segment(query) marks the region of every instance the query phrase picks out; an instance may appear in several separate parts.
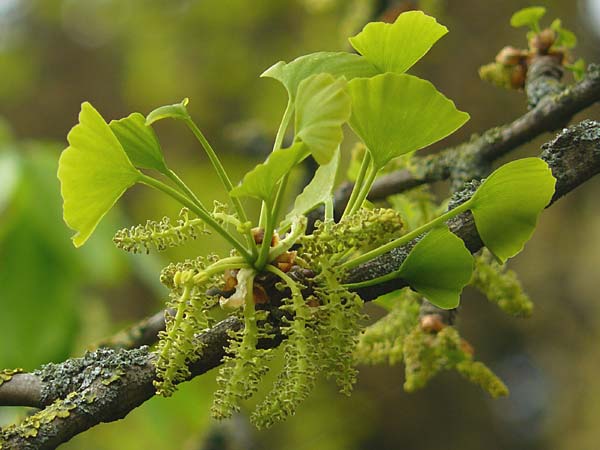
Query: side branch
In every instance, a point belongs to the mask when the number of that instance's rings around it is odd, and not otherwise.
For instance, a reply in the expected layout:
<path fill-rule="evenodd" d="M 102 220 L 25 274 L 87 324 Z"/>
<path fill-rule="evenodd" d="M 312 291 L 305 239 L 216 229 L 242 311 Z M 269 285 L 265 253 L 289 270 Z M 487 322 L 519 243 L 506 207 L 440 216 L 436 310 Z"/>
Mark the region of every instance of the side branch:
<path fill-rule="evenodd" d="M 578 83 L 565 89 L 560 82 L 562 70 L 553 58 L 541 57 L 532 65 L 527 83 L 527 91 L 529 103 L 537 106 L 508 125 L 491 129 L 479 136 L 474 136 L 470 141 L 427 157 L 415 158 L 415 171 L 401 170 L 382 176 L 376 180 L 369 195 L 369 200 L 380 200 L 397 193 L 428 183 L 452 178 L 454 190 L 461 188 L 464 181 L 487 176 L 491 172 L 490 165 L 494 160 L 543 133 L 559 128 L 567 123 L 572 116 L 600 100 L 600 65 L 591 65 L 585 78 Z M 96 347 L 127 348 L 135 348 L 145 345 L 152 345 L 157 339 L 158 333 L 165 329 L 164 310 L 132 325 L 118 334 L 98 343 Z M 346 205 L 353 187 L 352 183 L 345 183 L 335 193 L 335 209 L 339 217 Z M 309 222 L 312 224 L 323 216 L 323 209 L 310 213 Z"/>
<path fill-rule="evenodd" d="M 415 170 L 400 170 L 378 178 L 374 184 L 369 196 L 369 200 L 379 200 L 396 193 L 402 192 L 424 184 L 454 178 L 461 185 L 465 177 L 456 172 L 465 169 L 456 163 L 462 159 L 471 160 L 474 165 L 484 165 L 498 159 L 519 146 L 528 142 L 543 133 L 555 130 L 565 126 L 574 115 L 592 105 L 600 100 L 600 64 L 591 64 L 588 69 L 585 78 L 556 95 L 547 95 L 540 100 L 535 107 L 509 124 L 488 130 L 480 135 L 474 135 L 470 141 L 428 156 L 415 159 Z M 339 194 L 340 200 L 345 194 L 341 190 Z M 545 67 L 545 61 L 540 61 L 540 66 Z M 465 178 L 475 178 L 470 174 Z M 352 190 L 346 186 L 344 190 Z M 544 77 L 544 71 L 539 75 Z"/>
<path fill-rule="evenodd" d="M 31 374 L 18 374 L 0 386 L 0 405 L 16 404 L 35 406 L 45 409 L 21 423 L 4 429 L 0 435 L 0 449 L 51 449 L 99 423 L 118 420 L 154 395 L 153 381 L 155 374 L 152 355 L 146 347 L 130 350 L 100 349 L 81 358 L 74 358 L 59 364 L 50 364 Z M 600 122 L 585 121 L 563 131 L 552 141 L 543 146 L 542 158 L 548 162 L 557 181 L 555 201 L 600 171 Z M 229 318 L 219 323 L 209 331 L 197 337 L 205 349 L 202 358 L 190 366 L 192 378 L 220 365 L 228 339 L 228 330 L 240 329 L 241 323 L 236 318 Z M 348 282 L 361 281 L 396 270 L 401 265 L 414 242 L 395 250 L 364 265 L 351 273 Z M 463 239 L 472 253 L 479 250 L 482 245 L 471 215 L 467 213 L 456 217 L 450 224 L 450 229 Z M 380 295 L 407 286 L 402 279 L 357 291 L 366 302 Z M 280 344 L 280 340 L 261 343 L 267 347 L 274 347 Z M 463 200 L 469 197 L 470 193 L 462 191 Z"/>

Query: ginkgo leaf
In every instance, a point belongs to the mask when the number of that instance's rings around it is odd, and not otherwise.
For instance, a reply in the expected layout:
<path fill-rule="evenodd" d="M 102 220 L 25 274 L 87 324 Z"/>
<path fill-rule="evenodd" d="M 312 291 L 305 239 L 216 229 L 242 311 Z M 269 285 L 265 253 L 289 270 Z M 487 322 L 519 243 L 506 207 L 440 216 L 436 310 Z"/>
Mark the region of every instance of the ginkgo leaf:
<path fill-rule="evenodd" d="M 577 38 L 575 34 L 571 31 L 562 27 L 562 23 L 560 19 L 555 19 L 552 23 L 550 27 L 556 34 L 556 39 L 553 45 L 558 47 L 573 48 L 577 45 Z"/>
<path fill-rule="evenodd" d="M 309 184 L 304 189 L 301 194 L 297 197 L 292 210 L 286 217 L 286 222 L 290 222 L 293 217 L 306 214 L 318 206 L 325 204 L 332 203 L 333 199 L 333 190 L 340 159 L 339 147 L 335 152 L 329 163 L 322 165 L 317 169 L 313 178 Z"/>
<path fill-rule="evenodd" d="M 469 118 L 468 114 L 457 109 L 454 103 L 442 94 L 428 81 L 405 74 L 387 73 L 370 78 L 356 78 L 348 83 L 348 90 L 352 99 L 352 114 L 349 122 L 352 129 L 363 141 L 371 154 L 376 169 L 380 169 L 392 159 L 427 146 L 444 138 L 462 126 Z"/>
<path fill-rule="evenodd" d="M 263 200 L 268 204 L 272 203 L 277 183 L 297 164 L 310 154 L 304 143 L 298 142 L 288 148 L 279 149 L 271 153 L 265 162 L 258 165 L 245 175 L 241 183 L 230 191 L 230 195 L 236 197 L 251 197 Z"/>
<path fill-rule="evenodd" d="M 543 7 L 537 7 L 528 7 L 520 10 L 514 13 L 511 18 L 510 21 L 511 26 L 516 28 L 524 26 L 528 26 L 535 31 L 539 31 L 539 21 L 545 14 L 547 10 Z"/>
<path fill-rule="evenodd" d="M 305 79 L 315 74 L 326 73 L 331 74 L 335 79 L 343 76 L 348 80 L 357 77 L 369 77 L 380 73 L 371 63 L 364 58 L 358 55 L 344 52 L 318 52 L 299 57 L 288 63 L 281 61 L 275 64 L 265 71 L 261 76 L 275 79 L 282 83 L 288 92 L 290 99 L 295 99 L 299 84 Z"/>
<path fill-rule="evenodd" d="M 160 144 L 152 128 L 145 123 L 146 121 L 145 117 L 139 113 L 132 113 L 128 117 L 118 120 L 114 120 L 109 123 L 109 127 L 116 136 L 133 165 L 139 168 L 154 169 L 166 174 L 168 171 L 164 158 Z"/>
<path fill-rule="evenodd" d="M 546 162 L 538 158 L 525 158 L 505 164 L 491 174 L 477 190 L 470 201 L 470 208 L 474 217 L 477 229 L 485 246 L 502 262 L 520 252 L 533 233 L 541 212 L 549 203 L 554 193 L 556 180 Z"/>
<path fill-rule="evenodd" d="M 346 81 L 342 78 L 336 80 L 332 75 L 325 73 L 310 76 L 299 84 L 295 105 L 296 115 L 295 123 L 296 137 L 306 144 L 316 161 L 320 164 L 325 164 L 329 161 L 343 139 L 342 125 L 349 119 L 351 111 L 351 99 L 345 90 Z"/>
<path fill-rule="evenodd" d="M 150 112 L 146 118 L 146 125 L 150 126 L 157 121 L 167 118 L 170 118 L 182 120 L 188 120 L 190 116 L 187 110 L 187 106 L 189 102 L 189 98 L 185 98 L 182 102 L 170 105 L 161 106 Z"/>
<path fill-rule="evenodd" d="M 373 22 L 366 25 L 360 33 L 349 39 L 352 46 L 381 72 L 388 72 L 403 73 L 423 57 L 438 40 L 448 32 L 447 28 L 437 22 L 435 18 L 426 15 L 420 11 L 410 11 L 399 15 L 394 23 Z"/>
<path fill-rule="evenodd" d="M 70 145 L 63 151 L 59 160 L 58 177 L 61 182 L 61 192 L 63 199 L 63 216 L 67 225 L 77 232 L 72 238 L 75 246 L 79 247 L 87 240 L 102 218 L 126 190 L 140 179 L 141 174 L 131 163 L 119 141 L 99 113 L 86 101 L 82 105 L 78 124 L 70 131 L 67 138 Z"/>
<path fill-rule="evenodd" d="M 432 230 L 417 243 L 399 269 L 398 276 L 407 282 L 414 289 L 423 295 L 432 303 L 441 308 L 448 309 L 458 307 L 461 291 L 470 281 L 473 269 L 473 259 L 471 254 L 465 246 L 463 241 L 448 230 L 445 225 Z"/>

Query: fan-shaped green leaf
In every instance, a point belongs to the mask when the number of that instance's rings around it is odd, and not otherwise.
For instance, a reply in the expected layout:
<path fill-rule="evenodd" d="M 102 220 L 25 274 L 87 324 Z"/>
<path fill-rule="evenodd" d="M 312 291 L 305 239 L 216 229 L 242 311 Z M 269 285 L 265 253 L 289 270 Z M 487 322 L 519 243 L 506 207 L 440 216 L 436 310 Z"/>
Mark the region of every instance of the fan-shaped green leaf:
<path fill-rule="evenodd" d="M 162 106 L 150 112 L 146 118 L 146 125 L 150 126 L 155 122 L 166 118 L 170 118 L 182 120 L 186 120 L 190 118 L 189 114 L 187 110 L 187 106 L 189 102 L 189 98 L 185 98 L 182 102 L 170 105 Z"/>
<path fill-rule="evenodd" d="M 79 247 L 87 240 L 102 218 L 126 190 L 138 180 L 141 174 L 131 163 L 119 141 L 101 115 L 86 101 L 82 105 L 78 124 L 70 131 L 67 138 L 70 145 L 62 153 L 59 161 L 58 176 L 61 182 L 61 192 L 63 199 L 63 216 L 67 225 L 77 232 L 73 237 L 74 246 Z"/>
<path fill-rule="evenodd" d="M 520 252 L 533 233 L 540 213 L 549 203 L 553 195 L 556 181 L 545 161 L 538 158 L 525 158 L 505 164 L 495 171 L 487 178 L 472 197 L 470 207 L 474 217 L 477 229 L 485 245 L 497 258 L 503 262 Z"/>
<path fill-rule="evenodd" d="M 402 155 L 422 148 L 444 138 L 462 126 L 469 118 L 468 114 L 457 109 L 454 103 L 439 92 L 430 82 L 405 74 L 388 73 L 369 78 L 356 78 L 348 83 L 348 90 L 352 99 L 352 113 L 349 124 L 366 145 L 372 156 L 376 169 L 380 169 L 392 159 Z"/>
<path fill-rule="evenodd" d="M 403 73 L 423 57 L 438 40 L 448 32 L 447 28 L 439 23 L 432 17 L 426 15 L 420 11 L 410 11 L 399 15 L 395 22 L 391 24 L 380 22 L 374 22 L 367 24 L 359 34 L 349 39 L 353 47 L 377 68 L 381 72 L 388 72 Z"/>
<path fill-rule="evenodd" d="M 461 291 L 470 281 L 473 268 L 473 259 L 470 253 L 466 248 L 463 241 L 447 229 L 446 225 L 432 230 L 417 243 L 399 269 L 398 276 L 408 282 L 410 286 L 425 296 L 432 303 L 441 308 L 448 309 L 458 307 Z"/>
<path fill-rule="evenodd" d="M 312 180 L 304 189 L 296 199 L 293 210 L 286 216 L 286 222 L 290 222 L 293 217 L 305 214 L 321 204 L 326 204 L 331 203 L 332 209 L 333 194 L 333 190 L 340 159 L 340 152 L 338 147 L 329 163 L 320 166 L 317 170 Z"/>
<path fill-rule="evenodd" d="M 380 73 L 371 63 L 364 58 L 358 55 L 344 52 L 319 52 L 299 57 L 288 63 L 281 61 L 272 66 L 260 75 L 266 77 L 273 78 L 281 82 L 288 92 L 291 99 L 295 98 L 300 82 L 312 75 L 323 73 L 328 73 L 332 75 L 336 78 L 343 76 L 348 80 L 357 77 L 369 77 Z"/>
<path fill-rule="evenodd" d="M 237 197 L 251 197 L 263 200 L 268 204 L 272 203 L 277 183 L 297 164 L 309 155 L 309 151 L 302 142 L 298 142 L 288 148 L 279 149 L 271 153 L 265 162 L 258 165 L 245 175 L 240 185 L 236 186 L 230 191 L 230 195 Z"/>
<path fill-rule="evenodd" d="M 533 31 L 539 32 L 539 20 L 544 16 L 546 12 L 546 8 L 542 7 L 528 7 L 515 12 L 512 16 L 510 20 L 510 25 L 516 28 L 524 26 L 529 26 Z"/>
<path fill-rule="evenodd" d="M 562 23 L 560 19 L 555 19 L 551 24 L 550 28 L 555 31 L 556 35 L 556 39 L 554 43 L 554 46 L 570 48 L 574 48 L 577 44 L 577 38 L 575 34 L 571 31 L 562 27 Z"/>
<path fill-rule="evenodd" d="M 128 117 L 118 120 L 111 121 L 109 125 L 111 129 L 121 144 L 123 148 L 133 165 L 139 168 L 154 169 L 166 174 L 168 171 L 164 158 L 160 144 L 152 128 L 145 123 L 146 119 L 141 113 L 132 113 Z"/>
<path fill-rule="evenodd" d="M 336 80 L 332 75 L 325 73 L 310 76 L 299 84 L 295 105 L 296 115 L 295 123 L 296 137 L 306 144 L 316 161 L 320 164 L 327 164 L 343 139 L 342 125 L 349 119 L 351 111 L 351 99 L 345 90 L 346 81 L 342 78 Z"/>

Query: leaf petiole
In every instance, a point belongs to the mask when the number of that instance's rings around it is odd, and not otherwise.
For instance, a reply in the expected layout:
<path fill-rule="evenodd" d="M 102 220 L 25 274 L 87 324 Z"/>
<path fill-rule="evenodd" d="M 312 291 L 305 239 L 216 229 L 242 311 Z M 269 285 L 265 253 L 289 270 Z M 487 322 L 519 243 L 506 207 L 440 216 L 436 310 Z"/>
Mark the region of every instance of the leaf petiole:
<path fill-rule="evenodd" d="M 356 200 L 352 208 L 348 214 L 352 214 L 358 211 L 363 205 L 369 193 L 378 172 L 378 169 L 375 168 L 374 164 L 371 164 L 368 169 L 364 179 L 363 184 L 356 198 Z"/>
<path fill-rule="evenodd" d="M 179 176 L 172 170 L 168 168 L 166 175 L 191 199 L 202 209 L 207 212 L 209 211 L 206 208 L 195 194 Z"/>
<path fill-rule="evenodd" d="M 354 268 L 364 263 L 388 252 L 409 242 L 424 233 L 469 209 L 472 205 L 472 198 L 453 209 L 445 213 L 433 220 L 396 239 L 391 241 L 386 244 L 361 255 L 342 264 L 339 267 L 346 270 Z"/>
<path fill-rule="evenodd" d="M 204 149 L 219 177 L 228 194 L 233 189 L 233 185 L 225 169 L 216 153 L 202 132 L 188 115 L 184 120 L 186 124 L 200 143 Z M 248 220 L 246 213 L 239 198 L 229 196 L 233 204 L 239 218 L 241 222 L 247 222 Z M 245 233 L 245 237 L 254 255 L 255 252 L 255 243 L 249 230 Z"/>
<path fill-rule="evenodd" d="M 365 151 L 365 153 L 351 193 L 351 195 L 344 211 L 342 217 L 344 217 L 348 215 L 352 209 L 355 203 L 360 190 L 361 190 L 364 178 L 368 170 L 371 163 L 371 157 L 369 151 Z"/>
<path fill-rule="evenodd" d="M 243 245 L 215 220 L 210 215 L 207 211 L 201 208 L 193 201 L 177 190 L 158 180 L 144 174 L 140 174 L 139 182 L 158 190 L 168 195 L 180 203 L 188 208 L 206 222 L 213 230 L 219 234 L 233 246 L 248 263 L 252 263 L 253 259 L 252 256 Z"/>
<path fill-rule="evenodd" d="M 275 229 L 275 225 L 283 199 L 283 194 L 287 185 L 288 175 L 286 173 L 281 180 L 274 200 L 272 206 L 272 211 L 267 211 L 268 205 L 263 201 L 261 209 L 260 224 L 265 230 L 263 242 L 260 248 L 258 257 L 255 266 L 262 269 L 267 262 L 271 243 L 271 237 Z M 276 136 L 273 148 L 273 152 L 281 149 L 285 135 L 294 111 L 294 104 L 291 98 L 289 98 L 279 127 Z"/>

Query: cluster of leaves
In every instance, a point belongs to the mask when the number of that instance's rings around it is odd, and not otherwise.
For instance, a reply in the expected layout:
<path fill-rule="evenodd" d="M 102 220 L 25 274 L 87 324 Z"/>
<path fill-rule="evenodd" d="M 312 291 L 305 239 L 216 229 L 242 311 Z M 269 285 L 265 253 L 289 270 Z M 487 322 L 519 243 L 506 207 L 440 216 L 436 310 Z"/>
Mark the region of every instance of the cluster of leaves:
<path fill-rule="evenodd" d="M 576 35 L 571 31 L 563 27 L 560 19 L 555 19 L 548 28 L 541 29 L 539 22 L 546 12 L 545 7 L 528 7 L 514 13 L 509 23 L 515 28 L 526 27 L 530 29 L 527 33 L 528 49 L 520 49 L 510 46 L 505 47 L 498 53 L 494 62 L 481 67 L 479 73 L 481 78 L 501 87 L 512 89 L 523 89 L 529 65 L 536 56 L 549 56 L 555 58 L 558 64 L 573 72 L 577 80 L 581 78 L 585 70 L 585 62 L 581 58 L 574 62 L 570 53 L 577 43 Z"/>
<path fill-rule="evenodd" d="M 128 188 L 139 182 L 167 194 L 186 208 L 176 225 L 163 221 L 119 232 L 114 240 L 126 250 L 136 251 L 180 245 L 205 227 L 225 238 L 233 248 L 229 258 L 198 259 L 167 267 L 160 278 L 172 289 L 166 328 L 156 349 L 157 393 L 168 395 L 189 376 L 188 365 L 200 357 L 203 349 L 196 336 L 211 325 L 209 310 L 218 303 L 241 319 L 245 327 L 232 335 L 213 408 L 215 417 L 228 417 L 239 408 L 240 402 L 254 394 L 267 368 L 268 351 L 258 348 L 259 340 L 274 335 L 263 309 L 275 309 L 279 305 L 257 308 L 256 304 L 271 301 L 260 281 L 268 273 L 281 283 L 285 365 L 273 389 L 253 415 L 256 425 L 266 426 L 295 412 L 297 405 L 308 395 L 319 373 L 335 378 L 342 392 L 349 393 L 356 376 L 353 357 L 360 330 L 362 300 L 351 290 L 401 277 L 416 291 L 441 308 L 457 307 L 462 289 L 472 277 L 474 260 L 462 241 L 448 230 L 444 222 L 469 209 L 473 215 L 481 238 L 496 258 L 503 262 L 520 251 L 533 232 L 539 214 L 551 199 L 555 182 L 546 163 L 536 158 L 519 159 L 497 169 L 466 201 L 439 216 L 429 217 L 433 210 L 422 210 L 419 217 L 428 219 L 407 231 L 400 214 L 390 209 L 367 209 L 366 197 L 376 177 L 399 157 L 406 157 L 454 132 L 470 118 L 428 82 L 406 73 L 448 30 L 421 12 L 402 13 L 393 24 L 371 23 L 349 41 L 359 54 L 339 52 L 318 52 L 272 66 L 261 75 L 279 81 L 288 92 L 288 101 L 270 156 L 234 186 L 215 151 L 186 110 L 188 101 L 161 107 L 144 116 L 137 113 L 108 124 L 89 103 L 83 103 L 78 123 L 68 135 L 69 146 L 61 155 L 58 174 L 64 201 L 64 219 L 76 232 L 72 242 L 78 247 L 86 241 L 104 215 Z M 183 121 L 201 144 L 228 194 L 233 210 L 219 206 L 210 212 L 179 176 L 168 167 L 151 124 L 166 118 Z M 349 201 L 339 222 L 333 219 L 333 189 L 346 122 L 365 146 Z M 417 242 L 402 265 L 384 276 L 353 284 L 344 284 L 345 273 L 417 238 Z M 282 219 L 282 202 L 290 171 L 309 155 L 320 165 L 311 181 L 297 198 L 293 210 Z M 253 228 L 240 199 L 257 199 L 263 204 L 258 227 Z M 436 355 L 457 349 L 457 338 L 448 331 L 430 346 Z M 311 235 L 306 235 L 307 212 L 324 205 L 324 220 Z M 445 363 L 436 362 L 428 374 L 449 366 L 462 368 L 470 360 L 465 352 Z M 414 361 L 415 347 L 407 342 L 430 342 L 410 332 L 404 339 L 404 360 Z M 306 287 L 288 273 L 296 265 L 315 276 Z M 229 294 L 218 299 L 209 295 L 210 288 L 223 283 Z M 289 148 L 283 148 L 283 137 L 293 121 L 294 139 Z M 402 328 L 396 338 L 406 335 Z"/>

